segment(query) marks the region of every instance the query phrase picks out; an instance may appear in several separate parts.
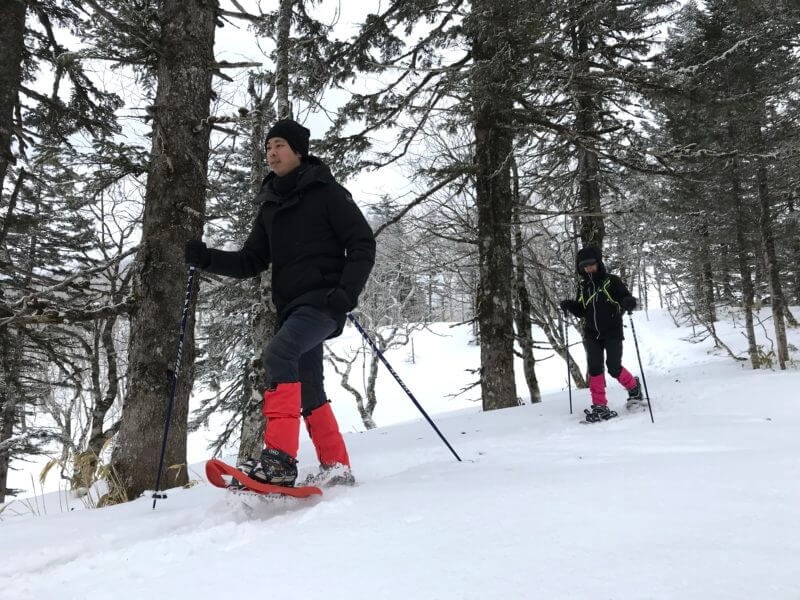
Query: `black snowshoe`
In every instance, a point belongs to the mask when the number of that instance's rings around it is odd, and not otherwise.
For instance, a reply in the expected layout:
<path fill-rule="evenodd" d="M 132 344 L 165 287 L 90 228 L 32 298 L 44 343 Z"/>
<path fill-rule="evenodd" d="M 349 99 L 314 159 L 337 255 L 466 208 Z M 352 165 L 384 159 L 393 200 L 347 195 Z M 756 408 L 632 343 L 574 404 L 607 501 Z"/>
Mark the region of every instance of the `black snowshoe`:
<path fill-rule="evenodd" d="M 636 386 L 628 391 L 629 395 L 626 404 L 626 409 L 631 412 L 634 412 L 646 410 L 647 406 L 647 402 L 642 393 L 642 387 L 639 378 L 635 376 Z"/>
<path fill-rule="evenodd" d="M 260 460 L 249 458 L 236 467 L 253 480 L 263 483 L 288 487 L 293 487 L 298 475 L 296 460 L 280 450 L 268 448 L 262 451 Z M 235 479 L 231 487 L 242 487 Z"/>
<path fill-rule="evenodd" d="M 608 406 L 604 405 L 593 404 L 591 409 L 584 409 L 585 417 L 584 423 L 595 423 L 614 418 L 618 416 L 618 413 L 608 408 Z"/>

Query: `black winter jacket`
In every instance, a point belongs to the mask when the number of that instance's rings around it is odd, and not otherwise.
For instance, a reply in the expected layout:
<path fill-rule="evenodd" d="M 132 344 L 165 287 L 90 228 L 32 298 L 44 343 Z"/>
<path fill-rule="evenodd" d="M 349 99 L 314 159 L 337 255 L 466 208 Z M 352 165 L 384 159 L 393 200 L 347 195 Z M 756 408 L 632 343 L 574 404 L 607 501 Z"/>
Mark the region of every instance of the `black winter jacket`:
<path fill-rule="evenodd" d="M 619 277 L 606 271 L 600 252 L 593 248 L 585 248 L 580 250 L 576 260 L 576 264 L 587 258 L 595 258 L 598 262 L 598 271 L 590 275 L 578 267 L 578 271 L 582 278 L 578 286 L 575 300 L 569 303 L 568 310 L 577 317 L 584 319 L 584 335 L 599 339 L 623 339 L 623 309 L 621 304 L 624 297 L 631 296 L 626 286 Z"/>
<path fill-rule="evenodd" d="M 274 184 L 276 177 L 273 172 L 266 177 L 256 198 L 261 204 L 250 234 L 239 252 L 208 249 L 210 262 L 205 271 L 240 278 L 254 277 L 272 264 L 272 294 L 281 324 L 295 306 L 310 305 L 331 311 L 327 304 L 328 295 L 338 287 L 344 290 L 351 304 L 348 310 L 354 309 L 375 261 L 376 245 L 372 230 L 347 190 L 336 182 L 328 167 L 316 157 L 310 156 L 298 169 L 296 187 L 284 195 L 277 194 Z M 345 314 L 333 314 L 341 326 L 331 337 L 340 334 L 346 318 Z"/>

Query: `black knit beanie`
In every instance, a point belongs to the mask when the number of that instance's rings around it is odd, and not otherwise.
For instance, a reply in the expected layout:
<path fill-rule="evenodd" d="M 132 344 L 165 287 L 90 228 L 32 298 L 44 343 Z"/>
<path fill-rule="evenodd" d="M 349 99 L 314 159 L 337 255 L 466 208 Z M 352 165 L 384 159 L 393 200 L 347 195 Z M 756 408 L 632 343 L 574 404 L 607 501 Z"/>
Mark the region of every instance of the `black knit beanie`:
<path fill-rule="evenodd" d="M 591 264 L 598 263 L 602 260 L 602 255 L 600 249 L 590 246 L 582 248 L 577 252 L 576 263 L 579 270 Z"/>
<path fill-rule="evenodd" d="M 269 130 L 266 137 L 265 144 L 272 138 L 279 137 L 285 139 L 293 150 L 299 154 L 304 159 L 308 158 L 309 146 L 310 130 L 291 119 L 284 119 L 276 122 Z"/>

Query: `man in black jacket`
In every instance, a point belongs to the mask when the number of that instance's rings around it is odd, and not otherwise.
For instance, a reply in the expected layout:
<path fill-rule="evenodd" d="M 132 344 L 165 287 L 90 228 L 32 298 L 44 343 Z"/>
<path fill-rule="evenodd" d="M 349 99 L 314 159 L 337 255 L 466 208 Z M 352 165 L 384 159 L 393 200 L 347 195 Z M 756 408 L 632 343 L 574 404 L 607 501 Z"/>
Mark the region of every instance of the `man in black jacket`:
<path fill-rule="evenodd" d="M 578 273 L 582 276 L 575 300 L 564 300 L 560 303 L 561 309 L 584 320 L 583 338 L 587 359 L 592 406 L 591 410 L 585 410 L 587 421 L 594 422 L 615 417 L 617 413 L 607 407 L 603 361 L 604 351 L 609 374 L 616 379 L 628 390 L 629 396 L 627 407 L 631 410 L 641 407 L 643 399 L 638 378 L 633 376 L 621 363 L 623 347 L 623 327 L 622 316 L 623 310 L 630 312 L 636 307 L 636 301 L 619 277 L 606 271 L 600 249 L 588 246 L 579 251 L 576 260 Z"/>
<path fill-rule="evenodd" d="M 208 248 L 199 239 L 187 242 L 185 252 L 188 263 L 213 273 L 240 278 L 254 277 L 272 264 L 272 295 L 278 314 L 278 328 L 263 356 L 270 384 L 265 394 L 264 411 L 266 418 L 265 447 L 259 460 L 251 459 L 240 467 L 254 479 L 278 485 L 293 486 L 297 476 L 296 459 L 299 443 L 299 420 L 301 411 L 324 473 L 335 473 L 335 482 L 353 483 L 347 450 L 323 388 L 323 341 L 340 335 L 348 312 L 355 307 L 375 261 L 375 240 L 371 229 L 347 190 L 336 182 L 327 166 L 319 159 L 308 154 L 310 131 L 292 120 L 280 120 L 269 130 L 266 140 L 267 159 L 272 172 L 265 178 L 258 196 L 260 207 L 251 232 L 240 250 L 231 252 Z"/>

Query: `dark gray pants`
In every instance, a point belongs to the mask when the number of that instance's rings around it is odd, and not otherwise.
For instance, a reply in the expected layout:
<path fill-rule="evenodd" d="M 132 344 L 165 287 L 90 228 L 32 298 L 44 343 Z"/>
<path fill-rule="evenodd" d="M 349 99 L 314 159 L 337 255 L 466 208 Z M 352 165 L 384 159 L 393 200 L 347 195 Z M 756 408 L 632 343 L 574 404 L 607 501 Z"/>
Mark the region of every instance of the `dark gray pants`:
<path fill-rule="evenodd" d="M 605 351 L 606 364 L 608 368 L 608 373 L 615 378 L 619 377 L 622 370 L 622 366 L 621 362 L 623 349 L 623 341 L 621 338 L 599 339 L 587 334 L 584 338 L 584 346 L 586 351 L 588 371 L 590 376 L 595 376 L 603 374 L 604 370 L 603 361 Z"/>
<path fill-rule="evenodd" d="M 285 319 L 264 351 L 263 358 L 271 388 L 280 383 L 290 383 L 299 381 L 301 385 L 302 411 L 305 416 L 328 401 L 324 389 L 323 360 L 323 343 L 337 328 L 337 321 L 326 312 L 312 306 L 304 305 L 297 308 Z"/>

